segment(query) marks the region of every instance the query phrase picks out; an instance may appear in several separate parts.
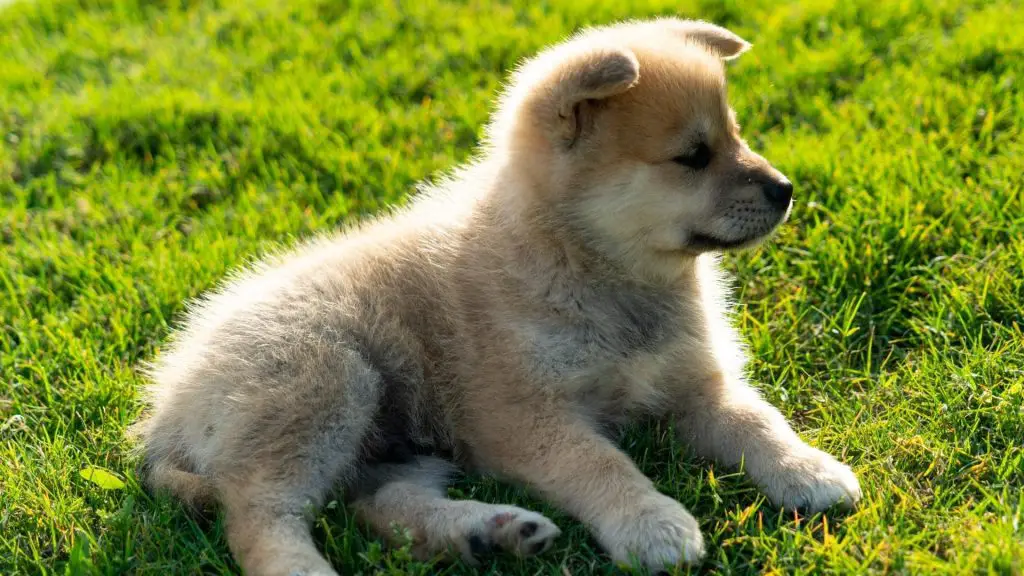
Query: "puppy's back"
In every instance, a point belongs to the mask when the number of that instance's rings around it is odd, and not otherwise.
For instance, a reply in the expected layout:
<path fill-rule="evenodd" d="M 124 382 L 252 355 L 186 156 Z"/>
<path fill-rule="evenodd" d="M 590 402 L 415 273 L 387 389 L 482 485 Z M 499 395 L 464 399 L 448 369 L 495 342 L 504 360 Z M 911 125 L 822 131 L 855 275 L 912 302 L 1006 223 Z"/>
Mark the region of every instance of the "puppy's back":
<path fill-rule="evenodd" d="M 134 428 L 145 453 L 145 467 L 151 485 L 170 489 L 185 500 L 205 500 L 217 475 L 235 474 L 260 456 L 283 455 L 307 440 L 302 437 L 329 429 L 338 421 L 359 432 L 343 439 L 355 450 L 384 451 L 386 446 L 364 446 L 384 436 L 377 413 L 381 400 L 387 395 L 391 411 L 406 415 L 391 420 L 405 422 L 414 435 L 429 438 L 438 427 L 430 416 L 440 411 L 430 392 L 421 385 L 445 354 L 440 342 L 451 341 L 445 272 L 456 251 L 461 227 L 469 216 L 472 197 L 454 198 L 443 190 L 415 199 L 409 208 L 338 235 L 306 242 L 290 251 L 264 259 L 226 281 L 221 288 L 193 304 L 169 346 L 148 369 L 148 416 Z"/>

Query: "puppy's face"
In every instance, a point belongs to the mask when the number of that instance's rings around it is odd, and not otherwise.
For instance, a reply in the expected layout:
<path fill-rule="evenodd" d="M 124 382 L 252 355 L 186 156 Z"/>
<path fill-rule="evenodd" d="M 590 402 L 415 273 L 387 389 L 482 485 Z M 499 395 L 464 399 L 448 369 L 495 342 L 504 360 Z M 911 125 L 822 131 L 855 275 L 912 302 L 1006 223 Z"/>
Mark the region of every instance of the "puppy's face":
<path fill-rule="evenodd" d="M 642 77 L 628 92 L 600 101 L 583 101 L 579 115 L 591 114 L 590 141 L 579 141 L 581 151 L 572 158 L 580 191 L 577 205 L 580 215 L 605 236 L 634 249 L 690 253 L 747 247 L 763 239 L 785 220 L 791 204 L 792 184 L 763 158 L 749 149 L 741 137 L 734 115 L 726 100 L 726 85 L 721 60 L 698 47 L 681 46 L 672 54 L 636 50 Z"/>
<path fill-rule="evenodd" d="M 750 45 L 730 32 L 708 24 L 676 20 L 663 20 L 592 31 L 547 54 L 549 68 L 566 93 L 557 110 L 556 128 L 548 138 L 554 145 L 546 177 L 557 183 L 556 209 L 608 254 L 635 262 L 671 261 L 708 251 L 747 248 L 767 237 L 788 216 L 792 194 L 791 182 L 745 144 L 727 99 L 723 59 L 735 57 Z M 540 92 L 558 96 L 557 85 Z"/>

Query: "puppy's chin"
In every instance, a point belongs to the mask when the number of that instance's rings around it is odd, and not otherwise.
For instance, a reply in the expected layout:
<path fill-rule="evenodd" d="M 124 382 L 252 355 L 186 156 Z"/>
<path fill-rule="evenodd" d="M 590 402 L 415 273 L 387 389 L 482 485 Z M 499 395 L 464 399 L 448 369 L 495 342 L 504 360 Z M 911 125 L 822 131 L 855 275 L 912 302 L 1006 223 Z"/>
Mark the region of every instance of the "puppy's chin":
<path fill-rule="evenodd" d="M 717 252 L 738 251 L 754 247 L 762 242 L 768 235 L 764 235 L 750 238 L 734 239 L 724 239 L 709 235 L 698 233 L 694 233 L 689 236 L 683 251 L 694 254 L 699 254 L 707 252 Z"/>
<path fill-rule="evenodd" d="M 684 250 L 691 253 L 698 254 L 708 252 L 734 252 L 752 248 L 762 243 L 773 236 L 778 229 L 778 226 L 774 226 L 767 231 L 736 238 L 725 238 L 714 235 L 697 232 L 690 232 Z"/>

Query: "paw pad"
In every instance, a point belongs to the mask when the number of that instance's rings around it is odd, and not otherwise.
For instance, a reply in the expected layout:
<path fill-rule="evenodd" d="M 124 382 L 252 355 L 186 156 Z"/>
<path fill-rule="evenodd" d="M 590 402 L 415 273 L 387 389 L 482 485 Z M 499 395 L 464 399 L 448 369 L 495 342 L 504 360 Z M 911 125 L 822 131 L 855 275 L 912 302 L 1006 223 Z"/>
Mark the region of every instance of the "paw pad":
<path fill-rule="evenodd" d="M 534 535 L 538 529 L 537 523 L 532 521 L 524 523 L 520 529 L 520 536 L 524 538 L 528 538 Z"/>
<path fill-rule="evenodd" d="M 489 543 L 485 542 L 479 535 L 473 535 L 468 538 L 471 553 L 475 556 L 483 555 L 489 553 L 493 547 Z"/>
<path fill-rule="evenodd" d="M 491 519 L 491 521 L 495 526 L 500 528 L 512 521 L 516 518 L 516 514 L 509 512 L 498 514 Z"/>

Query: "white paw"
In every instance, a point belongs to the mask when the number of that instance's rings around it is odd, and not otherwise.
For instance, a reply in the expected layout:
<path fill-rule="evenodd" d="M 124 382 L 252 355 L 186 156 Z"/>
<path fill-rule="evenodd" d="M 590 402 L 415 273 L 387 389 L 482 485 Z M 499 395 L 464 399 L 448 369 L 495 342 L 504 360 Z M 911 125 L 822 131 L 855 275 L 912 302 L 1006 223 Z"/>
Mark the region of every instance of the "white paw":
<path fill-rule="evenodd" d="M 772 502 L 787 509 L 797 509 L 812 513 L 819 512 L 836 505 L 846 509 L 853 508 L 862 497 L 862 492 L 858 481 L 851 469 L 825 452 L 806 446 L 782 459 L 755 479 Z"/>
<path fill-rule="evenodd" d="M 551 547 L 554 541 L 562 532 L 556 525 L 541 514 L 517 508 L 510 508 L 505 511 L 495 515 L 487 520 L 488 533 L 493 542 L 502 549 L 523 557 L 539 555 Z"/>
<path fill-rule="evenodd" d="M 467 526 L 460 546 L 463 558 L 467 563 L 474 564 L 478 563 L 478 557 L 486 555 L 500 549 L 522 557 L 539 555 L 549 549 L 562 531 L 552 522 L 541 514 L 516 507 L 487 505 L 489 511 L 478 520 Z"/>
<path fill-rule="evenodd" d="M 704 555 L 703 539 L 697 521 L 681 504 L 666 496 L 658 494 L 649 498 L 616 525 L 604 527 L 600 531 L 599 540 L 617 564 L 631 566 L 637 564 L 654 572 L 681 565 L 694 565 L 700 562 Z"/>

